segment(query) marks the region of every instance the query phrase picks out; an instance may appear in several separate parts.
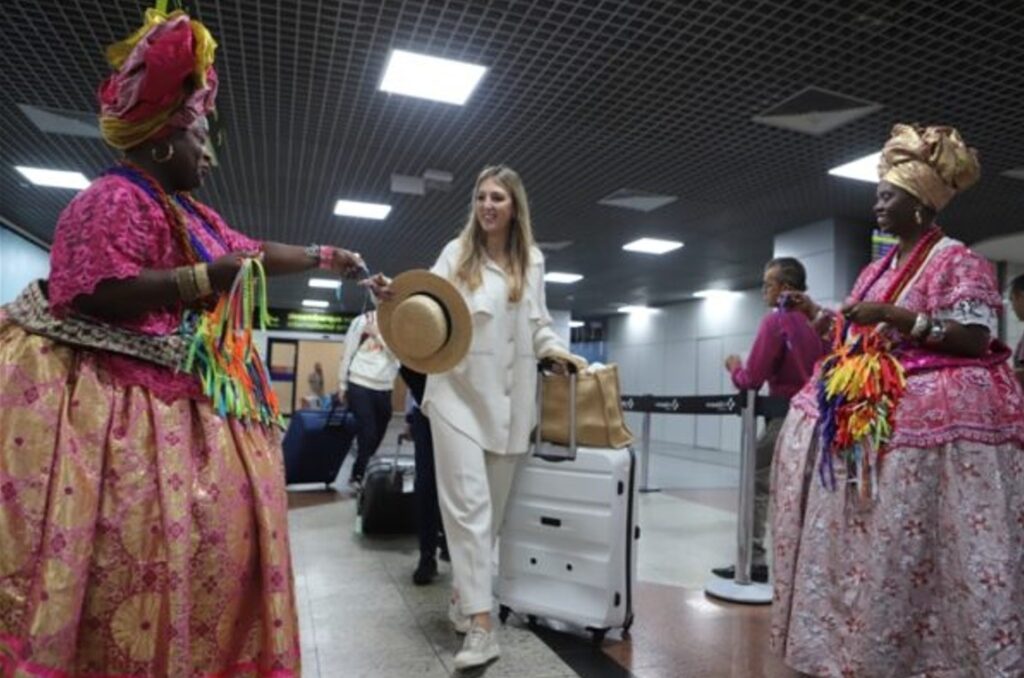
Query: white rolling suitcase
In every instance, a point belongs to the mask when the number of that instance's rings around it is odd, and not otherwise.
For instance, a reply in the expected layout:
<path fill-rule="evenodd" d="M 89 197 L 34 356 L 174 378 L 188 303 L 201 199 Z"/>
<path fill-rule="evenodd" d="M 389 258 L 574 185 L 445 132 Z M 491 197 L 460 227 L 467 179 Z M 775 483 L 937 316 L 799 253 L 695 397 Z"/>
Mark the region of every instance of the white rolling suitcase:
<path fill-rule="evenodd" d="M 541 617 L 582 626 L 591 632 L 596 643 L 601 643 L 609 629 L 620 628 L 627 633 L 633 621 L 633 590 L 636 577 L 636 542 L 641 534 L 636 522 L 636 467 L 633 449 L 576 448 L 573 439 L 568 450 L 537 443 L 533 452 L 520 467 L 512 487 L 500 536 L 499 569 L 496 596 L 500 605 L 500 619 L 504 622 L 511 611 L 527 615 L 531 624 Z M 559 458 L 536 455 L 554 451 Z M 575 412 L 575 402 L 570 402 L 570 411 Z"/>

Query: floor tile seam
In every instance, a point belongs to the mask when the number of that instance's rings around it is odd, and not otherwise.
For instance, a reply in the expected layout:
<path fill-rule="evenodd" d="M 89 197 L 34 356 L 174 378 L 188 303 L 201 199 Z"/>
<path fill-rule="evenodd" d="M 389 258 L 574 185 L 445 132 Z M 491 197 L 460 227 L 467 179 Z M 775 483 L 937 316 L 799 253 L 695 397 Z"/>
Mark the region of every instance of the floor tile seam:
<path fill-rule="evenodd" d="M 403 588 L 398 582 L 394 573 L 386 569 L 386 573 L 393 586 L 397 589 L 399 595 L 406 607 L 407 612 L 412 616 L 414 623 L 427 642 L 438 662 L 447 670 L 447 666 L 441 657 L 437 646 L 429 634 L 416 611 L 410 603 L 403 590 Z"/>

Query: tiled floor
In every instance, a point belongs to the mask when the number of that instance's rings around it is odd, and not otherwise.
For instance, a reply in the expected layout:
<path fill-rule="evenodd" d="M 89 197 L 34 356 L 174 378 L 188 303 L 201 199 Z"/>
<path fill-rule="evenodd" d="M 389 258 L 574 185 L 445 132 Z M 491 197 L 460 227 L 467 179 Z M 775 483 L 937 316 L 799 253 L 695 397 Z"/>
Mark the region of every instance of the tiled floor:
<path fill-rule="evenodd" d="M 584 635 L 540 629 L 533 632 L 514 616 L 500 629 L 501 660 L 469 676 L 555 678 L 579 675 L 601 677 L 785 677 L 796 676 L 765 650 L 769 609 L 727 605 L 707 599 L 701 591 L 711 566 L 731 562 L 735 546 L 735 467 L 707 462 L 706 452 L 687 460 L 685 450 L 652 456 L 651 476 L 665 491 L 641 495 L 639 520 L 643 531 L 638 558 L 635 625 L 629 638 L 609 637 L 598 651 Z M 302 639 L 303 675 L 327 678 L 386 678 L 450 676 L 461 639 L 452 632 L 445 613 L 451 575 L 445 563 L 438 581 L 424 588 L 412 585 L 410 576 L 418 555 L 413 537 L 367 539 L 355 533 L 355 503 L 348 491 L 298 488 L 290 492 L 290 521 Z M 347 467 L 338 478 L 347 478 Z"/>

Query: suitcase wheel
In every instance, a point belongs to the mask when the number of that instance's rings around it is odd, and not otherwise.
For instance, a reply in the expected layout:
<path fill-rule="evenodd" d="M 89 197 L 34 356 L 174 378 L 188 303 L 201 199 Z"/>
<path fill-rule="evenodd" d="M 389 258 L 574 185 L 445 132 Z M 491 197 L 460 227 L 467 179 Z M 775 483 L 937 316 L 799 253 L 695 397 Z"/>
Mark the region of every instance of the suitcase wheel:
<path fill-rule="evenodd" d="M 502 624 L 506 623 L 507 620 L 511 611 L 509 607 L 505 605 L 501 605 L 499 609 L 499 619 Z"/>
<path fill-rule="evenodd" d="M 595 647 L 600 647 L 603 643 L 609 629 L 607 628 L 589 628 L 592 635 L 592 642 Z"/>

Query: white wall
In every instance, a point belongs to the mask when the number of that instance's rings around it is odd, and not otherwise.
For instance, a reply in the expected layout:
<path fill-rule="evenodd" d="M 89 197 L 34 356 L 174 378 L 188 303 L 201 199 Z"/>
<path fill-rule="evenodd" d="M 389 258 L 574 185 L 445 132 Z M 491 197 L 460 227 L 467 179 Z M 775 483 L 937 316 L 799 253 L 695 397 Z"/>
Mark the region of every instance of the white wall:
<path fill-rule="evenodd" d="M 871 249 L 870 228 L 860 225 L 827 219 L 779 234 L 774 239 L 774 257 L 794 257 L 801 261 L 807 272 L 808 289 L 815 301 L 829 307 L 837 307 L 849 296 L 860 270 L 869 262 Z"/>
<path fill-rule="evenodd" d="M 36 279 L 49 277 L 49 251 L 23 238 L 0 224 L 0 304 L 5 304 L 13 300 L 27 284 Z"/>
<path fill-rule="evenodd" d="M 736 392 L 724 367 L 724 357 L 733 353 L 746 357 L 761 318 L 766 313 L 759 290 L 750 290 L 730 300 L 698 300 L 662 307 L 656 314 L 615 316 L 608 321 L 607 344 L 609 362 L 618 363 L 623 394 L 710 395 Z M 738 417 L 675 415 L 652 418 L 652 439 L 661 442 L 724 450 L 738 454 L 740 445 L 740 421 Z M 640 415 L 628 414 L 629 425 L 638 436 L 640 429 Z"/>

